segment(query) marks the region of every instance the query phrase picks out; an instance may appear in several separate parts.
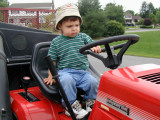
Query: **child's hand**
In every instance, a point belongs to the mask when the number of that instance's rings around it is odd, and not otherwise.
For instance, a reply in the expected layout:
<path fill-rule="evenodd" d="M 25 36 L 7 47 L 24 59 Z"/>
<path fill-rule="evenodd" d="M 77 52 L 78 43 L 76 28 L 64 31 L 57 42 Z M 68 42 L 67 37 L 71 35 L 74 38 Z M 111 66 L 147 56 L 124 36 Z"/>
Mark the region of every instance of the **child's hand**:
<path fill-rule="evenodd" d="M 56 83 L 55 79 L 54 79 L 50 77 L 49 77 L 47 78 L 46 78 L 43 80 L 45 84 L 49 85 L 53 85 L 51 84 Z"/>
<path fill-rule="evenodd" d="M 96 47 L 91 48 L 91 52 L 92 51 L 96 53 L 101 53 L 101 47 L 100 46 L 96 46 Z"/>

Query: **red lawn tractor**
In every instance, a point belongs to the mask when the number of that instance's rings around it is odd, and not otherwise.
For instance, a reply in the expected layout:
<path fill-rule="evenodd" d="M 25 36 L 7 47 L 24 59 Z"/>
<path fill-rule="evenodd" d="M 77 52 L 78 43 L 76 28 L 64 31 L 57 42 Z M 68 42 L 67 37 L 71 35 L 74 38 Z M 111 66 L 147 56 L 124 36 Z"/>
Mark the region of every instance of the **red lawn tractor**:
<path fill-rule="evenodd" d="M 47 54 L 51 41 L 56 35 L 46 31 L 39 30 L 23 27 L 2 23 L 0 23 L 0 69 L 1 67 L 0 78 L 0 108 L 1 112 L 0 120 L 73 120 L 77 120 L 72 110 L 62 86 L 59 81 L 59 77 L 51 59 Z M 121 64 L 123 55 L 128 48 L 139 40 L 139 36 L 135 35 L 121 35 L 103 39 L 86 45 L 80 49 L 80 53 L 92 55 L 103 62 L 104 66 L 111 69 L 110 71 L 106 71 L 103 75 L 100 75 L 95 67 L 90 64 L 90 71 L 99 81 L 99 85 L 97 97 L 91 113 L 86 116 L 83 120 L 156 120 L 160 120 L 160 65 L 150 64 L 137 65 L 129 67 L 119 68 L 117 67 Z M 47 85 L 43 83 L 43 79 L 48 76 L 48 67 L 56 80 L 56 84 L 52 85 Z M 99 54 L 94 53 L 89 50 L 92 46 L 104 45 L 102 51 L 106 53 L 108 57 L 104 57 Z M 78 89 L 77 98 L 82 104 L 83 107 L 86 104 L 83 100 L 84 91 Z M 66 110 L 62 107 L 61 98 L 63 98 L 69 111 L 71 116 L 66 116 L 64 112 Z M 109 45 L 114 42 L 119 44 L 112 46 Z M 113 51 L 120 49 L 117 54 Z M 121 41 L 120 45 L 118 41 Z"/>

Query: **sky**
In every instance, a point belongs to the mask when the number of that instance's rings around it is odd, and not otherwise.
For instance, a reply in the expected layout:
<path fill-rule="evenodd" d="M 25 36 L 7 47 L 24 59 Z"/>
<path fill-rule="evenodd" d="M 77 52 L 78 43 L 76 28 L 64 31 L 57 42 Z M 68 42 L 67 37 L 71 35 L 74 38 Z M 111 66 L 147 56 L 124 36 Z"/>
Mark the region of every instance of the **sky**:
<path fill-rule="evenodd" d="M 139 13 L 141 6 L 143 1 L 146 1 L 148 3 L 152 2 L 152 4 L 153 4 L 155 8 L 159 8 L 160 6 L 160 0 L 99 0 L 101 6 L 104 7 L 106 4 L 111 3 L 116 3 L 116 5 L 122 5 L 124 9 L 124 11 L 128 10 L 132 10 L 136 13 Z M 36 3 L 40 2 L 41 3 L 48 2 L 52 2 L 52 0 L 9 0 L 7 1 L 11 4 L 16 3 Z M 54 0 L 55 5 L 55 9 L 56 8 L 64 4 L 69 3 L 73 3 L 75 4 L 79 1 L 77 0 Z"/>

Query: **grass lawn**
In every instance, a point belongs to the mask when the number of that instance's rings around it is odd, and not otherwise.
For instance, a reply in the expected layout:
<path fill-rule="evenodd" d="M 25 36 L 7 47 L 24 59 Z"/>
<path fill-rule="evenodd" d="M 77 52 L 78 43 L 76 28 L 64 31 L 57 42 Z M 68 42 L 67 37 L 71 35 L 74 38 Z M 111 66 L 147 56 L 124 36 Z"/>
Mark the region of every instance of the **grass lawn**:
<path fill-rule="evenodd" d="M 147 32 L 143 32 L 129 33 L 126 34 L 135 34 L 140 36 L 140 40 L 137 43 L 130 47 L 126 53 L 126 54 L 131 55 L 139 56 L 150 57 L 160 58 L 160 31 L 149 31 Z"/>
<path fill-rule="evenodd" d="M 160 31 L 148 31 L 146 32 L 142 32 L 128 33 L 125 34 L 135 34 L 139 36 L 140 36 L 140 40 L 136 43 L 135 44 L 130 46 L 128 50 L 127 50 L 125 54 L 128 55 L 138 56 L 149 57 L 156 58 L 160 58 Z M 111 42 L 111 47 L 112 45 L 116 45 L 122 42 L 116 42 L 118 43 L 114 43 L 112 44 Z M 104 39 L 105 38 L 98 38 L 94 40 Z M 118 51 L 120 50 L 116 50 L 116 54 Z M 101 46 L 102 48 L 105 46 Z"/>

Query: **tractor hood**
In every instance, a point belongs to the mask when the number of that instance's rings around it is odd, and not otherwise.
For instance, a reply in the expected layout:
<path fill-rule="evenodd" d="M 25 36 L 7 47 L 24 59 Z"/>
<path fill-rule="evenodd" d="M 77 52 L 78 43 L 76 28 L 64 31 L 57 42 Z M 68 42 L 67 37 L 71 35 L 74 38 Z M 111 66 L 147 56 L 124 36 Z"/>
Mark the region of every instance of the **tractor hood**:
<path fill-rule="evenodd" d="M 104 73 L 101 79 L 98 93 L 97 97 L 97 101 L 106 106 L 102 107 L 100 103 L 100 108 L 105 108 L 107 111 L 121 119 L 131 118 L 132 119 L 160 119 L 160 113 L 159 115 L 160 107 L 160 65 L 150 64 L 145 64 L 141 65 L 138 65 L 129 67 L 121 68 L 114 70 L 109 71 Z M 108 109 L 106 109 L 107 106 Z"/>

